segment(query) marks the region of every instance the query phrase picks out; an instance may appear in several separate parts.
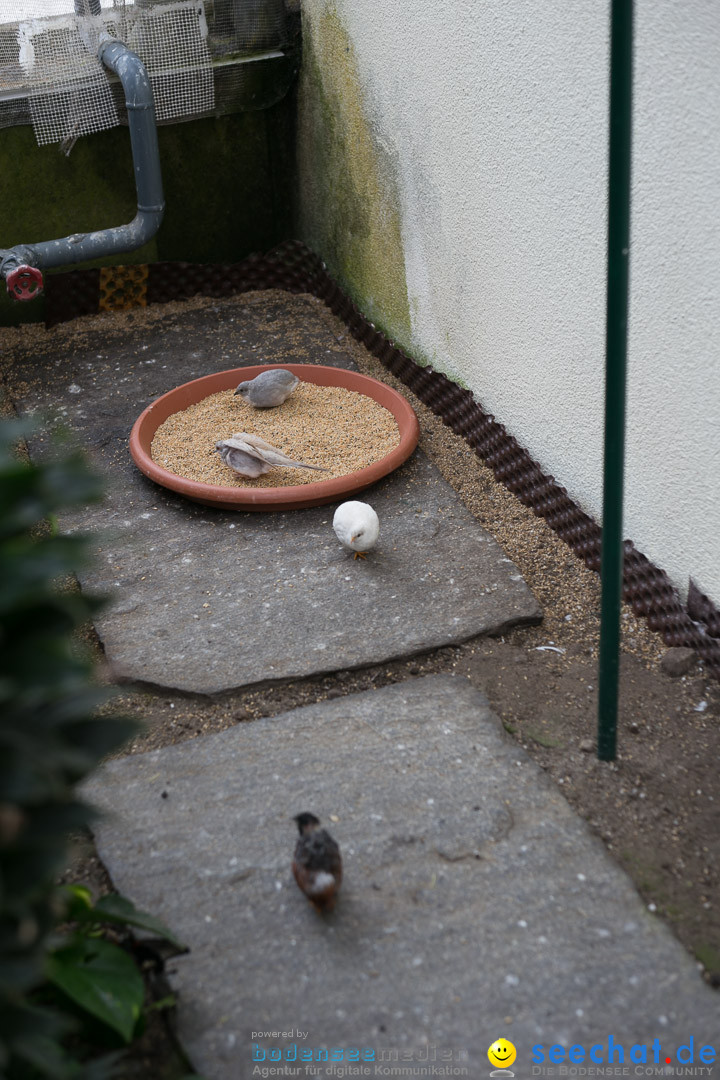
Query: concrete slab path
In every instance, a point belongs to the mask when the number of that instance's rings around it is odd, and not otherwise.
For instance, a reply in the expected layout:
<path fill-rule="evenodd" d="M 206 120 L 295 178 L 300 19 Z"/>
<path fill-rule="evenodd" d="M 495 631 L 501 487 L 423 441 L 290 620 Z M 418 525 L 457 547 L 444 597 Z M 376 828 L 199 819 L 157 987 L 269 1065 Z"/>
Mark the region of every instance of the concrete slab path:
<path fill-rule="evenodd" d="M 701 1046 L 718 1041 L 720 1009 L 691 958 L 641 901 L 628 879 L 529 757 L 506 735 L 481 694 L 463 679 L 436 675 L 307 707 L 160 750 L 109 762 L 86 786 L 86 795 L 111 815 L 95 829 L 99 852 L 118 889 L 169 923 L 192 951 L 173 962 L 181 1040 L 205 1080 L 243 1080 L 256 1075 L 339 1076 L 353 1048 L 366 1048 L 366 1071 L 343 1075 L 488 1076 L 487 1047 L 499 1037 L 510 1039 L 516 1048 L 515 1077 L 561 1075 L 557 1058 L 548 1060 L 550 1046 L 579 1047 L 594 1075 L 664 1075 L 666 1056 L 677 1066 L 678 1047 L 692 1045 L 696 1066 Z M 328 918 L 317 917 L 291 879 L 290 860 L 295 840 L 294 813 L 314 811 L 334 833 L 345 855 L 345 880 L 337 910 Z M 324 1046 L 342 1050 L 341 1064 L 297 1061 L 303 1050 L 315 1059 Z M 624 1058 L 608 1057 L 609 1041 L 623 1048 Z M 279 1065 L 272 1054 L 293 1058 Z"/>

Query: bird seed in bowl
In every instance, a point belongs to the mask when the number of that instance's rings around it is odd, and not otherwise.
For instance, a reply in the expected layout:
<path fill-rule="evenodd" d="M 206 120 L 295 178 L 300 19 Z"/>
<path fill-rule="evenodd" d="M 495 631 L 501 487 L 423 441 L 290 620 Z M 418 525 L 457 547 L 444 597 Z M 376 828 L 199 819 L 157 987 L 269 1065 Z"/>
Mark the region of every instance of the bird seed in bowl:
<path fill-rule="evenodd" d="M 301 382 L 291 396 L 280 406 L 270 409 L 257 409 L 248 405 L 231 389 L 215 393 L 171 416 L 158 428 L 152 441 L 151 456 L 155 463 L 183 478 L 210 485 L 251 488 L 293 486 L 344 476 L 366 467 L 383 458 L 400 444 L 400 433 L 392 413 L 366 395 L 340 387 Z M 216 442 L 231 438 L 237 431 L 257 435 L 293 459 L 324 468 L 323 472 L 294 468 L 274 468 L 253 480 L 240 476 L 224 464 L 215 448 Z"/>

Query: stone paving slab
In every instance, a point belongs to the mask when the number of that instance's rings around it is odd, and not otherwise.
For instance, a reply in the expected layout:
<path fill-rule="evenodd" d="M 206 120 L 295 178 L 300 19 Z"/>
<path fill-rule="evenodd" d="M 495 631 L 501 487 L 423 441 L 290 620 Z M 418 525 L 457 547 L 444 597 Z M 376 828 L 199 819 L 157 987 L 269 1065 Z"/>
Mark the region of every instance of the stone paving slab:
<path fill-rule="evenodd" d="M 113 596 L 113 605 L 96 619 L 96 628 L 116 679 L 207 695 L 271 680 L 288 679 L 386 661 L 540 619 L 539 607 L 513 564 L 467 510 L 433 465 L 421 454 L 363 496 L 373 503 L 381 519 L 380 545 L 365 563 L 342 550 L 331 528 L 334 506 L 284 513 L 239 513 L 200 506 L 153 484 L 134 467 L 127 448 L 130 428 L 144 407 L 166 389 L 216 369 L 275 358 L 282 343 L 275 328 L 284 301 L 270 297 L 242 309 L 226 300 L 208 309 L 171 311 L 147 325 L 104 337 L 99 329 L 87 329 L 79 341 L 57 338 L 52 364 L 46 356 L 28 357 L 28 379 L 35 373 L 32 390 L 21 404 L 22 410 L 39 409 L 65 419 L 91 451 L 109 481 L 105 504 L 65 516 L 62 527 L 97 533 L 97 561 L 79 576 L 84 589 Z M 290 298 L 299 345 L 285 345 L 282 360 L 308 360 L 350 367 L 351 359 L 309 298 Z M 43 452 L 36 439 L 30 452 Z"/>
<path fill-rule="evenodd" d="M 111 815 L 95 829 L 99 852 L 117 888 L 170 924 L 192 951 L 173 961 L 171 980 L 179 995 L 179 1031 L 195 1067 L 208 1080 L 245 1080 L 270 1065 L 288 1076 L 331 1076 L 332 1065 L 271 1062 L 271 1047 L 287 1054 L 327 1046 L 372 1052 L 366 1075 L 424 1076 L 428 1064 L 462 1070 L 444 1075 L 488 1076 L 487 1046 L 502 1036 L 517 1046 L 516 1078 L 559 1074 L 557 1064 L 547 1073 L 549 1047 L 621 1045 L 628 1071 L 588 1061 L 596 1075 L 663 1075 L 663 1060 L 694 1039 L 696 1065 L 700 1046 L 718 1041 L 720 1012 L 717 996 L 703 983 L 691 957 L 642 903 L 631 883 L 536 765 L 504 732 L 481 694 L 462 678 L 443 675 L 414 680 L 299 709 L 153 752 L 111 761 L 86 786 L 86 795 Z M 339 904 L 331 917 L 317 917 L 292 880 L 293 815 L 306 809 L 316 812 L 334 833 L 344 853 L 345 878 Z M 629 1063 L 630 1048 L 648 1047 L 647 1066 Z M 544 1046 L 545 1064 L 532 1069 L 531 1047 Z M 253 1061 L 254 1043 L 267 1057 L 261 1066 Z M 661 1047 L 660 1065 L 653 1067 L 653 1047 Z"/>
<path fill-rule="evenodd" d="M 113 671 L 119 679 L 211 695 L 268 680 L 293 678 L 385 661 L 541 618 L 539 608 L 513 563 L 479 525 L 424 454 L 417 457 L 366 495 L 379 513 L 382 539 L 369 558 L 357 561 L 339 545 L 331 526 L 334 506 L 274 514 L 235 513 L 175 504 L 151 491 L 131 501 L 116 487 L 108 512 L 124 529 L 116 539 L 99 540 L 97 565 L 80 575 L 84 588 L 114 594 L 113 606 L 95 622 Z M 93 511 L 74 527 L 93 528 Z"/>

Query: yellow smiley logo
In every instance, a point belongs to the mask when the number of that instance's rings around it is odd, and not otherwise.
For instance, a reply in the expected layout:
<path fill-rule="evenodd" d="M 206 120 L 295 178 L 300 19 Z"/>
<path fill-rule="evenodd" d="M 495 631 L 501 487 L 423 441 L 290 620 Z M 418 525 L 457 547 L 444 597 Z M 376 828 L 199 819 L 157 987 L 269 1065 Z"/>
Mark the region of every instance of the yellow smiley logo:
<path fill-rule="evenodd" d="M 488 1059 L 493 1066 L 502 1068 L 506 1068 L 512 1065 L 516 1058 L 516 1048 L 511 1042 L 503 1038 L 499 1038 L 488 1048 Z"/>

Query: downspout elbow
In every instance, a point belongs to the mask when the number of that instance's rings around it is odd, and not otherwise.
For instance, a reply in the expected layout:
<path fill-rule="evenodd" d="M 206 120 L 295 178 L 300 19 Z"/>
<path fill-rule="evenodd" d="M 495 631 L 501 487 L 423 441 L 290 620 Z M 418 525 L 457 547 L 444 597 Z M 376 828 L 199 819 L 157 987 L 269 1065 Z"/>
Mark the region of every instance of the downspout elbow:
<path fill-rule="evenodd" d="M 138 217 L 155 229 L 145 239 L 150 239 L 160 225 L 164 211 L 164 204 L 157 133 L 152 91 L 146 68 L 138 56 L 119 41 L 107 40 L 100 47 L 98 55 L 102 63 L 119 77 L 125 93 L 138 203 Z"/>

